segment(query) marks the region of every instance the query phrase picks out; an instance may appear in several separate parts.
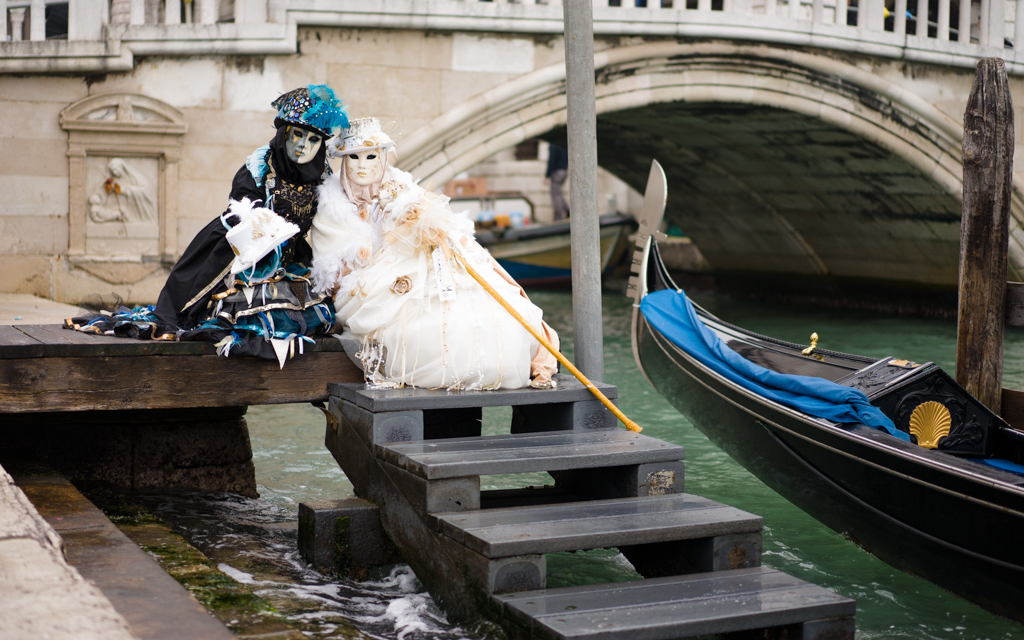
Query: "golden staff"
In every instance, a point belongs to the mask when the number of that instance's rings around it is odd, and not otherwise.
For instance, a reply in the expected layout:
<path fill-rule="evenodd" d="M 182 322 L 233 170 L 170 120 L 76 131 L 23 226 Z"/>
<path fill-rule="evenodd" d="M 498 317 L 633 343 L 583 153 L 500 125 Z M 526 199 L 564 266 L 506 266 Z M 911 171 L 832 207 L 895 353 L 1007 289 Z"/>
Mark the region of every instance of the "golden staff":
<path fill-rule="evenodd" d="M 474 270 L 462 256 L 458 255 L 458 261 L 475 280 L 525 328 L 600 401 L 631 431 L 638 433 L 642 431 L 641 427 L 627 417 L 581 372 L 543 336 L 488 283 Z M 440 245 L 450 261 L 452 260 L 452 253 L 445 239 L 442 239 Z"/>

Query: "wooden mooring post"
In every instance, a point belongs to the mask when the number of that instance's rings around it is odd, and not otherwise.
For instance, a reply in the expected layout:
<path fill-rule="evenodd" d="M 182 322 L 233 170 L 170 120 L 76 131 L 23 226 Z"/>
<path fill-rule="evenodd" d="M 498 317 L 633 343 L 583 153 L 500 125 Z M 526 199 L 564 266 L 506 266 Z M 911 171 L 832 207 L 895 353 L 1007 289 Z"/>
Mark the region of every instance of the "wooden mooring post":
<path fill-rule="evenodd" d="M 963 204 L 961 225 L 956 381 L 997 414 L 1001 414 L 1004 328 L 1006 323 L 1007 267 L 1014 131 L 1012 103 L 1003 59 L 986 58 L 979 61 L 973 86 L 964 117 L 963 158 Z"/>

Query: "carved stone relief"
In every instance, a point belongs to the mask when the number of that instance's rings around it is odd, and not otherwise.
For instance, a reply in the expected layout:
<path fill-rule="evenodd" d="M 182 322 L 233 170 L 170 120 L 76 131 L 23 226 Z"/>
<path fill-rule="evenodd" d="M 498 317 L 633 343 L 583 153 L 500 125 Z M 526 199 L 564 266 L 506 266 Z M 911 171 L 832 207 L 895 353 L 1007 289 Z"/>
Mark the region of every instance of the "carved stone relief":
<path fill-rule="evenodd" d="M 69 105 L 61 114 L 61 125 L 69 134 L 69 256 L 71 263 L 108 279 L 143 277 L 175 257 L 177 250 L 178 161 L 181 154 L 182 139 L 187 127 L 182 113 L 168 104 L 137 94 L 114 93 L 92 96 Z M 128 269 L 114 268 L 114 263 L 123 265 Z"/>
<path fill-rule="evenodd" d="M 138 256 L 158 256 L 160 235 L 158 209 L 159 162 L 153 158 L 129 158 L 94 156 L 86 158 L 86 194 L 88 198 L 85 237 L 85 255 L 120 258 Z"/>

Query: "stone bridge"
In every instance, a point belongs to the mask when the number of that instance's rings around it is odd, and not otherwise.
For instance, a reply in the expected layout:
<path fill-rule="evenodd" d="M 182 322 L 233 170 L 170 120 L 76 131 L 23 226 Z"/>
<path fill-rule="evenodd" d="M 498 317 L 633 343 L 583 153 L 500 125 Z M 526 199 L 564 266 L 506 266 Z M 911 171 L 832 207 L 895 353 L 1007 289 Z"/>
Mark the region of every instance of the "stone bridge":
<path fill-rule="evenodd" d="M 170 264 L 197 230 L 223 208 L 228 183 L 245 156 L 271 136 L 269 100 L 300 84 L 328 82 L 346 99 L 354 116 L 374 115 L 396 123 L 400 166 L 436 185 L 527 139 L 565 140 L 565 92 L 560 1 L 534 4 L 459 0 L 86 0 L 8 0 L 5 17 L 11 41 L 0 43 L 0 199 L 0 267 L 5 275 L 1 288 L 69 301 L 113 289 L 137 301 L 154 300 Z M 962 2 L 898 0 L 761 0 L 649 0 L 634 8 L 635 0 L 596 0 L 594 11 L 600 165 L 641 191 L 652 156 L 663 162 L 670 181 L 669 217 L 692 238 L 721 282 L 758 288 L 785 287 L 806 293 L 950 300 L 955 296 L 960 217 L 962 116 L 979 57 L 1003 57 L 1014 96 L 1024 105 L 1024 54 L 1012 46 L 1024 38 L 1024 21 L 1013 20 L 1022 1 Z M 147 224 L 104 225 L 98 190 L 116 158 L 134 167 L 150 190 L 158 215 Z M 1010 278 L 1024 281 L 1024 183 L 1017 177 L 1012 204 Z"/>

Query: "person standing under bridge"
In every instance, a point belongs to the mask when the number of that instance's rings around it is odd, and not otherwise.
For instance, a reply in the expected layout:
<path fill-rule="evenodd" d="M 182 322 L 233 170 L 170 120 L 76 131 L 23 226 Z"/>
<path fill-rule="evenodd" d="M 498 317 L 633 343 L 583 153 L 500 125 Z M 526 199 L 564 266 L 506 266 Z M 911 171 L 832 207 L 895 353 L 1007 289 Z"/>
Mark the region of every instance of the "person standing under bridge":
<path fill-rule="evenodd" d="M 568 155 L 566 149 L 550 143 L 548 152 L 549 156 L 545 177 L 550 180 L 550 191 L 554 217 L 554 221 L 565 220 L 569 214 L 569 208 L 565 200 L 563 191 L 568 169 Z"/>

